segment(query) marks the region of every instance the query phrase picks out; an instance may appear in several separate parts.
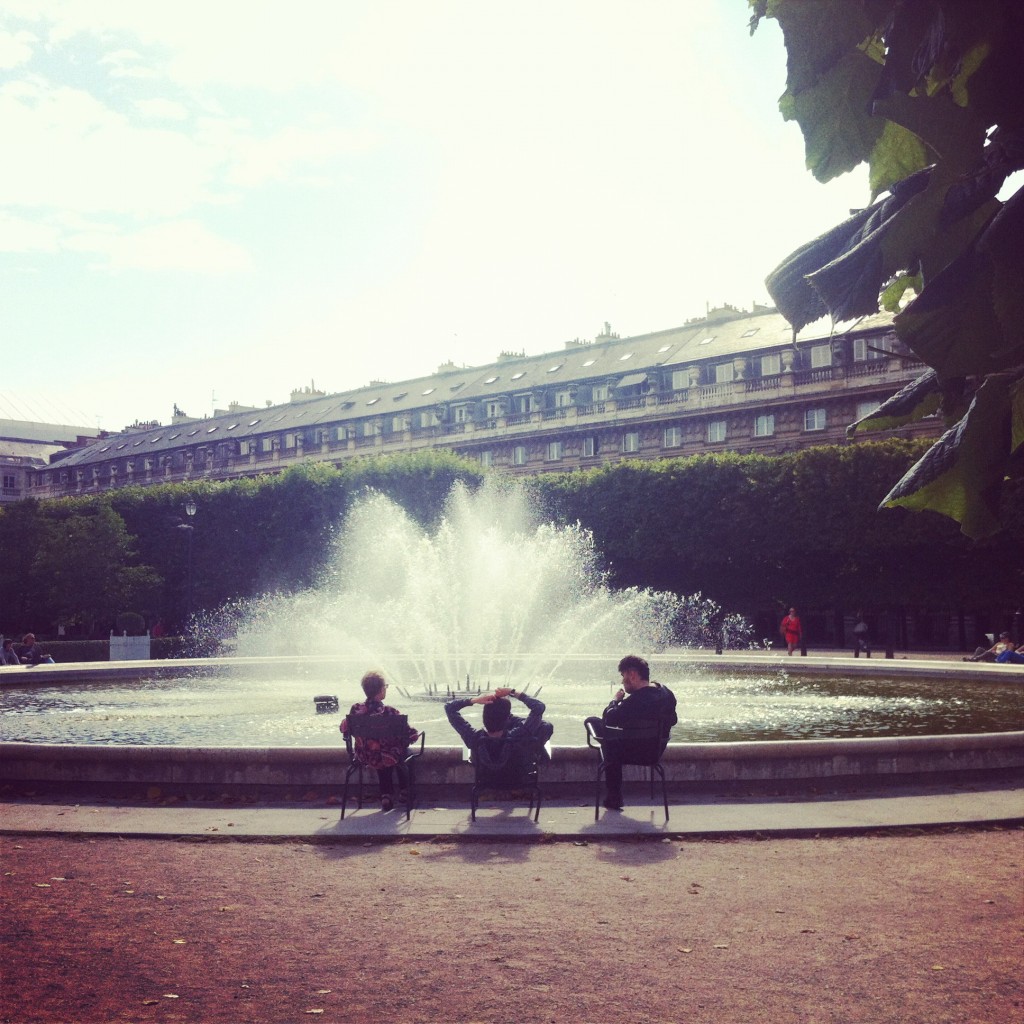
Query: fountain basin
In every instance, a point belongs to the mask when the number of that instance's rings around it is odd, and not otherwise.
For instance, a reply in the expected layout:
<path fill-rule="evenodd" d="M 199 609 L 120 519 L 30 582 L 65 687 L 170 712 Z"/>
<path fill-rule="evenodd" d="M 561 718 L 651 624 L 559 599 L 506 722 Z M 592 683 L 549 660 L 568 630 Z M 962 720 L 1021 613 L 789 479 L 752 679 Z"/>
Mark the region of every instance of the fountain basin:
<path fill-rule="evenodd" d="M 62 794 L 111 792 L 121 796 L 206 795 L 321 797 L 339 793 L 346 761 L 343 749 L 293 748 L 126 746 L 0 743 L 0 784 L 16 793 L 58 791 Z M 676 794 L 705 789 L 761 786 L 806 788 L 842 784 L 892 785 L 913 781 L 980 781 L 993 775 L 1024 777 L 1024 731 L 996 734 L 729 743 L 670 744 L 663 759 L 670 787 Z M 543 769 L 543 788 L 552 796 L 592 791 L 597 762 L 595 753 L 585 748 L 555 747 L 551 763 Z M 425 793 L 440 796 L 469 789 L 471 774 L 460 747 L 428 748 L 419 763 L 418 780 Z M 640 778 L 637 769 L 627 769 L 626 781 Z"/>

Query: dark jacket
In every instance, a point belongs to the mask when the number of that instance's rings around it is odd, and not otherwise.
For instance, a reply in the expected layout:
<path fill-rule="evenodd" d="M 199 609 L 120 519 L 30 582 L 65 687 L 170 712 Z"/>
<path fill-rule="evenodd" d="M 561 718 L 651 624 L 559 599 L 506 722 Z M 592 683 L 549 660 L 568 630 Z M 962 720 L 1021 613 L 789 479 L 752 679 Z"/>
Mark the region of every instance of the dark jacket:
<path fill-rule="evenodd" d="M 657 719 L 662 722 L 667 733 L 678 720 L 675 695 L 666 687 L 656 682 L 652 682 L 647 686 L 625 696 L 622 701 L 611 701 L 602 714 L 603 720 L 608 726 L 624 727 L 640 719 Z"/>

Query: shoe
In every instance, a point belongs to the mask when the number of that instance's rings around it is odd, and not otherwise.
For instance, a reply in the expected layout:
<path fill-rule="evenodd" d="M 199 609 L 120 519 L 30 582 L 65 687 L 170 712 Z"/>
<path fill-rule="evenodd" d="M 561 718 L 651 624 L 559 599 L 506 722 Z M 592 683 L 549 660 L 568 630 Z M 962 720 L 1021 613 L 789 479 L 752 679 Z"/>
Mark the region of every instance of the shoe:
<path fill-rule="evenodd" d="M 392 810 L 395 805 L 391 796 L 381 796 L 381 806 L 382 812 L 388 812 Z"/>
<path fill-rule="evenodd" d="M 609 794 L 604 800 L 603 805 L 605 809 L 612 810 L 621 811 L 624 805 L 621 796 Z"/>

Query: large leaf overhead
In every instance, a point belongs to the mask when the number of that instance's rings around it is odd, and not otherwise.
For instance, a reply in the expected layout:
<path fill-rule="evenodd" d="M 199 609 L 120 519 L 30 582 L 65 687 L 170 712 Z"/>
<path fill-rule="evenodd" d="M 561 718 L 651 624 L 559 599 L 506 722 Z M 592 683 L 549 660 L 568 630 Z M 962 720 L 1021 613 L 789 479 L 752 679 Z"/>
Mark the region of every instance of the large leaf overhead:
<path fill-rule="evenodd" d="M 934 369 L 853 426 L 858 430 L 893 427 L 936 412 L 960 416 L 964 391 L 976 394 L 965 416 L 893 490 L 886 502 L 916 509 L 930 508 L 957 519 L 965 533 L 978 537 L 998 528 L 996 513 L 1003 477 L 1021 473 L 1021 397 L 1024 392 L 1024 213 L 1020 191 L 997 199 L 1009 175 L 1024 165 L 1024 2 L 1007 0 L 750 0 L 752 31 L 764 16 L 779 21 L 787 50 L 787 89 L 779 104 L 784 117 L 797 120 L 804 135 L 808 166 L 821 181 L 867 161 L 871 194 L 882 198 L 794 252 L 767 277 L 768 291 L 795 330 L 828 314 L 838 322 L 874 313 L 882 302 L 891 310 L 916 293 L 894 320 L 899 339 Z"/>

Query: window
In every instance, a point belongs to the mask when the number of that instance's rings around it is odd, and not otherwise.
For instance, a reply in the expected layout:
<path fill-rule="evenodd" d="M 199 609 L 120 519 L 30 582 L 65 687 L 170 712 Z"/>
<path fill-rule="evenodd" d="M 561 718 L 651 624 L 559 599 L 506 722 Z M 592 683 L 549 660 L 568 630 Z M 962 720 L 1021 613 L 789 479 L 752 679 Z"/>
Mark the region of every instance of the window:
<path fill-rule="evenodd" d="M 752 337 L 754 335 L 758 332 L 759 328 L 755 327 L 747 330 L 742 333 L 741 337 L 744 338 Z"/>
<path fill-rule="evenodd" d="M 526 414 L 534 411 L 534 401 L 532 395 L 520 395 L 515 397 L 515 408 L 517 413 Z"/>
<path fill-rule="evenodd" d="M 343 441 L 347 440 L 348 434 L 347 428 L 344 426 L 336 426 L 334 429 L 334 440 L 339 441 Z"/>
<path fill-rule="evenodd" d="M 286 449 L 294 449 L 297 445 L 297 436 L 294 432 L 285 433 L 283 447 Z"/>
<path fill-rule="evenodd" d="M 684 390 L 688 387 L 689 377 L 687 370 L 674 370 L 671 376 L 671 386 L 674 391 Z"/>
<path fill-rule="evenodd" d="M 595 457 L 597 453 L 597 448 L 596 439 L 593 437 L 584 437 L 582 444 L 582 457 L 587 458 Z"/>
<path fill-rule="evenodd" d="M 560 364 L 555 364 L 548 368 L 547 373 L 552 373 L 556 372 L 560 369 L 563 364 L 559 363 Z"/>
<path fill-rule="evenodd" d="M 761 376 L 767 376 L 776 375 L 781 372 L 781 366 L 780 355 L 777 353 L 771 353 L 760 356 L 760 370 Z"/>
<path fill-rule="evenodd" d="M 826 426 L 826 411 L 822 408 L 811 409 L 806 410 L 804 416 L 804 431 L 813 431 L 824 430 Z"/>
<path fill-rule="evenodd" d="M 375 436 L 377 432 L 376 427 L 376 423 L 373 421 L 364 421 L 361 425 L 361 432 L 363 437 L 371 437 Z"/>
<path fill-rule="evenodd" d="M 260 439 L 260 451 L 264 453 L 269 453 L 273 451 L 273 439 L 270 437 L 264 437 Z"/>
<path fill-rule="evenodd" d="M 16 488 L 16 479 L 14 475 L 3 474 L 3 478 L 2 487 L 5 489 L 12 489 Z"/>
<path fill-rule="evenodd" d="M 464 423 L 471 419 L 469 407 L 463 405 L 454 408 L 454 422 L 459 424 Z"/>
<path fill-rule="evenodd" d="M 625 453 L 636 453 L 639 449 L 639 433 L 634 431 L 624 433 L 622 443 L 622 451 Z"/>
<path fill-rule="evenodd" d="M 821 368 L 830 366 L 832 361 L 832 352 L 830 344 L 812 346 L 811 351 L 811 368 Z"/>
<path fill-rule="evenodd" d="M 492 376 L 486 379 L 485 379 L 484 383 L 488 385 L 495 383 L 499 379 L 498 376 Z"/>
<path fill-rule="evenodd" d="M 491 468 L 493 464 L 493 453 L 489 450 L 481 452 L 479 457 L 480 463 L 483 468 Z"/>
<path fill-rule="evenodd" d="M 526 448 L 522 445 L 518 445 L 513 448 L 513 455 L 512 462 L 514 466 L 522 466 L 526 464 Z"/>
<path fill-rule="evenodd" d="M 609 389 L 608 385 L 595 385 L 592 390 L 592 398 L 593 402 L 603 402 L 608 400 L 609 394 Z"/>
<path fill-rule="evenodd" d="M 705 345 L 709 344 L 714 341 L 716 336 L 709 336 L 700 340 L 699 345 Z"/>
<path fill-rule="evenodd" d="M 859 362 L 885 358 L 893 349 L 893 340 L 889 337 L 868 339 L 864 338 L 855 338 L 853 342 L 853 360 Z"/>
<path fill-rule="evenodd" d="M 564 408 L 571 405 L 571 392 L 566 390 L 556 392 L 555 399 L 555 404 L 556 408 Z"/>
<path fill-rule="evenodd" d="M 755 422 L 754 433 L 756 437 L 769 437 L 775 434 L 774 414 L 764 414 L 756 417 Z"/>
<path fill-rule="evenodd" d="M 630 359 L 635 354 L 632 352 L 627 352 L 619 357 L 619 361 L 625 361 Z"/>
<path fill-rule="evenodd" d="M 403 433 L 406 429 L 407 420 L 405 416 L 398 415 L 391 418 L 391 429 L 392 433 Z"/>
<path fill-rule="evenodd" d="M 732 362 L 715 364 L 715 383 L 725 383 L 733 381 L 735 372 Z"/>
<path fill-rule="evenodd" d="M 488 419 L 494 419 L 503 415 L 503 403 L 499 401 L 491 401 L 486 404 L 486 414 Z"/>
<path fill-rule="evenodd" d="M 546 461 L 558 461 L 562 459 L 563 455 L 563 443 L 560 441 L 550 441 L 547 445 Z"/>
<path fill-rule="evenodd" d="M 582 364 L 584 367 L 588 367 L 592 365 L 596 362 L 596 358 L 590 358 L 586 360 Z"/>
<path fill-rule="evenodd" d="M 436 412 L 432 410 L 419 411 L 419 424 L 420 428 L 430 428 L 438 423 Z"/>
<path fill-rule="evenodd" d="M 881 403 L 877 399 L 858 402 L 856 408 L 856 420 L 860 420 L 876 411 L 880 407 Z"/>
<path fill-rule="evenodd" d="M 521 371 L 512 375 L 511 379 L 516 380 L 520 379 L 525 375 L 525 371 Z"/>
<path fill-rule="evenodd" d="M 708 443 L 718 443 L 726 441 L 726 420 L 714 420 L 708 422 L 707 429 L 707 439 Z"/>
<path fill-rule="evenodd" d="M 682 436 L 681 427 L 677 426 L 672 426 L 664 428 L 663 443 L 663 447 L 667 448 L 680 447 L 682 440 Z"/>
<path fill-rule="evenodd" d="M 369 399 L 366 403 L 367 406 L 372 406 L 380 401 L 380 396 L 376 396 L 376 397 Z"/>

